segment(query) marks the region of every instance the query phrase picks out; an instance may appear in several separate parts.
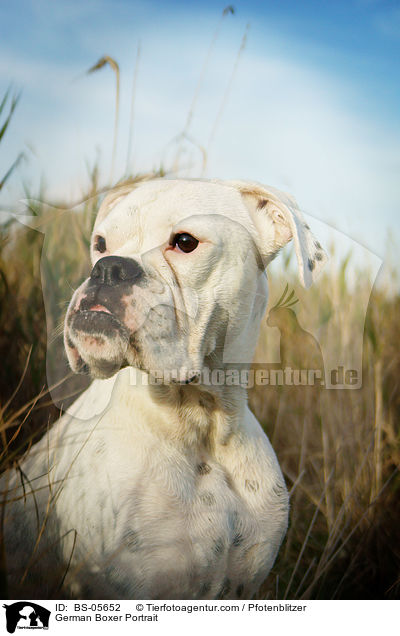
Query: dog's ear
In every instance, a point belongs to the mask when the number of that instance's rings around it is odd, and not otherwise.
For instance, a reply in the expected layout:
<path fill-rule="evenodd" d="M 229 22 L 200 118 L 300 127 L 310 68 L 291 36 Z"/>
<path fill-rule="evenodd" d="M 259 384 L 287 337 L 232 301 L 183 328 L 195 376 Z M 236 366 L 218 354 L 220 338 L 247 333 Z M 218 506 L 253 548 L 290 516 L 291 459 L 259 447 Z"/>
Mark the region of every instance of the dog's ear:
<path fill-rule="evenodd" d="M 293 238 L 299 269 L 299 277 L 303 285 L 307 288 L 312 284 L 328 259 L 327 254 L 316 239 L 303 217 L 295 200 L 289 195 L 271 187 L 253 183 L 235 181 L 226 183 L 238 189 L 251 214 L 255 226 L 257 230 L 258 247 L 266 265 L 272 260 L 281 248 Z"/>

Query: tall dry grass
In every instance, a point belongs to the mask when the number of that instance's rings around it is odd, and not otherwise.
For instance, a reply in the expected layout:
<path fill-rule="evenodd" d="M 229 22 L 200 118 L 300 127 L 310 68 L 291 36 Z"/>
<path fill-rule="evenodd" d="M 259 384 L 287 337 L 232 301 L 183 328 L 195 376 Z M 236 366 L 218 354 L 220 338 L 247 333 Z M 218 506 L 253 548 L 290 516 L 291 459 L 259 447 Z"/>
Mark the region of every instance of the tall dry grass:
<path fill-rule="evenodd" d="M 323 272 L 314 290 L 309 292 L 307 310 L 317 316 L 319 322 L 341 320 L 340 339 L 328 340 L 327 345 L 332 348 L 351 347 L 351 337 L 363 322 L 363 386 L 357 390 L 341 389 L 337 390 L 312 387 L 255 387 L 250 394 L 250 403 L 261 421 L 274 446 L 291 493 L 291 510 L 289 530 L 275 567 L 263 589 L 263 594 L 271 598 L 398 598 L 400 590 L 400 549 L 396 538 L 400 516 L 399 493 L 400 486 L 399 471 L 400 462 L 399 427 L 400 405 L 400 354 L 398 345 L 400 333 L 400 296 L 391 287 L 377 286 L 372 291 L 365 320 L 360 314 L 361 299 L 369 292 L 371 285 L 368 272 L 359 272 L 356 285 L 347 283 L 346 270 L 350 262 L 344 259 L 335 271 Z M 346 321 L 334 311 L 336 301 L 346 308 Z M 268 348 L 265 327 L 258 344 L 264 350 Z M 271 281 L 272 291 L 282 289 L 282 282 L 275 277 Z M 286 277 L 295 289 L 297 284 L 290 270 Z"/>

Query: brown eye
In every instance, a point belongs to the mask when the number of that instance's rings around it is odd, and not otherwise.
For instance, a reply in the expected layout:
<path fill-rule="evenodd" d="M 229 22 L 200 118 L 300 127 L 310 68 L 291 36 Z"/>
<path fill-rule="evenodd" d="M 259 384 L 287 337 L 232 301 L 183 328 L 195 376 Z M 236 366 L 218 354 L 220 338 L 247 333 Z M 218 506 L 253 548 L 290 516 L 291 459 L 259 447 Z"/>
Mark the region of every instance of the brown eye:
<path fill-rule="evenodd" d="M 173 247 L 178 247 L 182 252 L 187 253 L 194 251 L 198 245 L 199 241 L 191 235 L 186 233 L 176 234 L 174 238 L 172 243 Z"/>
<path fill-rule="evenodd" d="M 106 246 L 106 242 L 105 238 L 101 236 L 97 236 L 95 240 L 94 249 L 99 252 L 102 253 L 104 253 L 105 252 L 107 248 Z"/>

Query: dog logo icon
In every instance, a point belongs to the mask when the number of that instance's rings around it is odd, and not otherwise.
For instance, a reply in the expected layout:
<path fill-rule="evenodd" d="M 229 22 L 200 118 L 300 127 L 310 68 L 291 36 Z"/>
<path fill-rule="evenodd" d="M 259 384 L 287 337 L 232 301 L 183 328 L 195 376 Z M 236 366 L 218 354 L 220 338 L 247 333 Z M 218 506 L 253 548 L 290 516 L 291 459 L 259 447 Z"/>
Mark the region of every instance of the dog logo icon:
<path fill-rule="evenodd" d="M 51 612 L 45 608 L 29 601 L 21 601 L 9 605 L 5 604 L 3 606 L 6 611 L 6 623 L 7 631 L 12 634 L 14 633 L 16 629 L 48 629 L 50 616 Z"/>

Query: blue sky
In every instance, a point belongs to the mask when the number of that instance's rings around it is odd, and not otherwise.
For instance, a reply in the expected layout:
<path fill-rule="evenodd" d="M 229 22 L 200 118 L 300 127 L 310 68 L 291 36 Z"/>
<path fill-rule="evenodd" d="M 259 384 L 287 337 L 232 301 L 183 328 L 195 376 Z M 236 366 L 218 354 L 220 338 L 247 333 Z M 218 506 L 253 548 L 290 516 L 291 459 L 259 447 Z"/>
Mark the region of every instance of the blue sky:
<path fill-rule="evenodd" d="M 192 138 L 207 151 L 206 177 L 249 178 L 291 191 L 305 211 L 339 229 L 384 259 L 388 235 L 397 239 L 400 186 L 400 88 L 399 84 L 400 40 L 400 4 L 383 0 L 279 1 L 252 2 L 248 0 L 234 2 L 235 13 L 223 19 L 197 99 L 189 132 Z M 114 76 L 108 67 L 91 76 L 84 73 L 105 53 L 116 59 L 121 67 L 121 110 L 115 178 L 122 176 L 126 169 L 132 81 L 138 43 L 141 47 L 134 110 L 134 137 L 129 169 L 140 172 L 171 165 L 177 150 L 173 138 L 183 130 L 209 47 L 225 4 L 217 2 L 98 0 L 72 1 L 20 0 L 0 4 L 0 96 L 10 84 L 22 94 L 12 125 L 1 145 L 0 176 L 22 148 L 29 157 L 1 194 L 0 207 L 5 210 L 24 196 L 24 184 L 28 184 L 32 195 L 37 197 L 43 179 L 49 196 L 72 202 L 83 192 L 87 181 L 87 166 L 99 159 L 104 184 L 110 172 L 114 109 Z M 199 148 L 185 143 L 185 166 L 180 175 L 200 176 L 202 166 Z M 247 41 L 232 78 L 235 61 L 248 23 Z"/>

